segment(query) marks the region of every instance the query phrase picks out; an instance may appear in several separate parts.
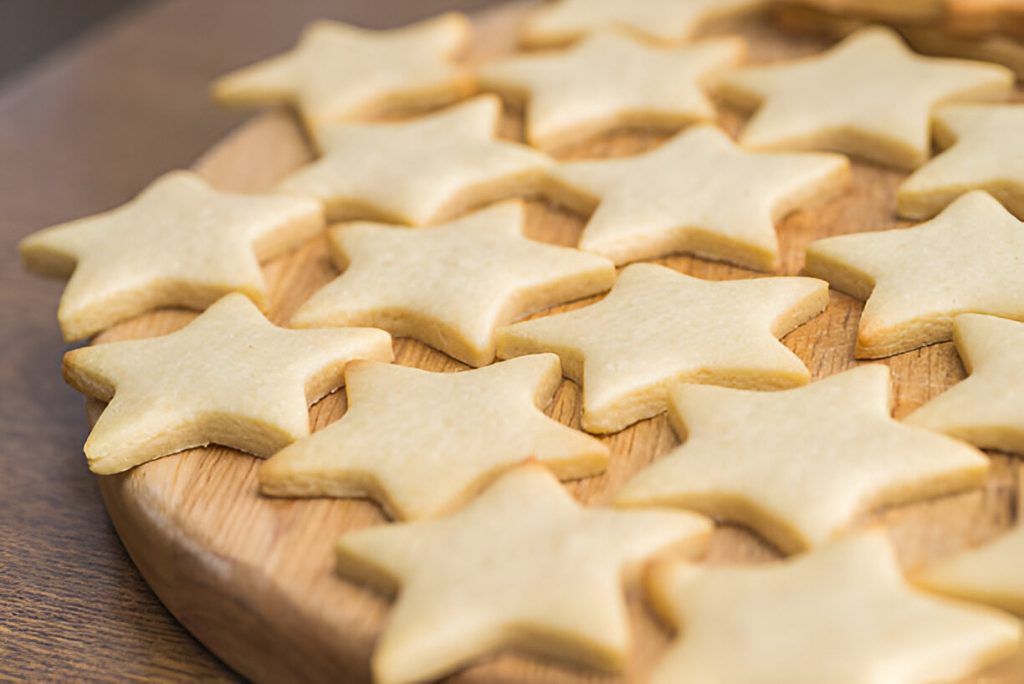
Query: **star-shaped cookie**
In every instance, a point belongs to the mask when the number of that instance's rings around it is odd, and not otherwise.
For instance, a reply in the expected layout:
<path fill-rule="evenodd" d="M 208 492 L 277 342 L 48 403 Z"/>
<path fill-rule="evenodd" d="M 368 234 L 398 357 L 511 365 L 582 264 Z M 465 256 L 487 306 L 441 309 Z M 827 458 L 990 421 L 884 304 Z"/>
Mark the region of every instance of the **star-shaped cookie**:
<path fill-rule="evenodd" d="M 988 460 L 974 448 L 946 436 L 901 424 L 890 417 L 889 367 L 868 364 L 799 388 L 777 392 L 757 392 L 691 384 L 675 386 L 670 394 L 670 419 L 685 444 L 635 475 L 615 496 L 617 506 L 679 506 L 741 523 L 753 529 L 788 554 L 821 545 L 843 532 L 861 512 L 982 485 L 987 474 Z"/>
<path fill-rule="evenodd" d="M 333 259 L 343 273 L 299 308 L 291 322 L 298 327 L 365 325 L 384 328 L 395 335 L 413 337 L 469 365 L 478 367 L 493 362 L 495 328 L 523 314 L 606 291 L 615 280 L 614 266 L 607 259 L 568 248 L 531 241 L 523 236 L 523 207 L 517 203 L 506 203 L 471 214 L 449 224 L 414 230 L 378 224 L 362 223 L 334 227 L 330 233 Z"/>
<path fill-rule="evenodd" d="M 521 42 L 527 47 L 544 47 L 568 43 L 591 33 L 610 30 L 624 31 L 649 41 L 662 44 L 675 44 L 687 39 L 702 25 L 708 22 L 758 8 L 766 4 L 765 0 L 645 0 L 641 2 L 624 2 L 620 0 L 557 0 L 535 10 L 528 18 L 521 35 Z"/>
<path fill-rule="evenodd" d="M 730 281 L 706 281 L 654 264 L 633 264 L 622 271 L 611 293 L 598 304 L 509 326 L 498 331 L 498 356 L 506 358 L 550 350 L 561 358 L 565 375 L 583 387 L 582 425 L 587 432 L 612 433 L 665 410 L 670 386 L 682 381 L 703 382 L 761 389 L 790 387 L 806 383 L 810 376 L 802 361 L 777 339 L 821 312 L 827 304 L 828 290 L 825 282 L 809 278 L 765 278 Z"/>
<path fill-rule="evenodd" d="M 132 201 L 111 211 L 41 230 L 23 239 L 18 247 L 26 267 L 45 276 L 70 277 L 58 309 L 58 320 L 66 341 L 82 340 L 114 324 L 159 307 L 174 306 L 203 309 L 227 293 L 239 290 L 263 307 L 267 302 L 267 292 L 259 264 L 304 242 L 323 230 L 324 220 L 320 205 L 309 199 L 267 195 L 249 196 L 217 192 L 193 172 L 177 171 L 161 176 Z"/>
<path fill-rule="evenodd" d="M 474 86 L 472 75 L 451 60 L 467 47 L 471 34 L 471 24 L 463 14 L 451 13 L 393 30 L 375 31 L 332 21 L 318 21 L 308 25 L 295 49 L 223 76 L 213 84 L 213 98 L 224 105 L 294 105 L 311 132 L 327 121 L 364 119 L 386 111 L 414 107 L 425 107 L 457 99 L 471 92 Z"/>
<path fill-rule="evenodd" d="M 114 342 L 72 350 L 64 356 L 64 380 L 82 393 L 108 402 L 83 447 L 91 470 L 100 474 L 117 473 L 167 454 L 214 443 L 266 457 L 309 432 L 308 406 L 343 384 L 344 367 L 355 358 L 390 361 L 392 357 L 390 336 L 382 330 L 360 329 L 298 331 L 279 328 L 268 322 L 250 300 L 239 294 L 226 295 L 183 329 L 162 337 Z"/>
<path fill-rule="evenodd" d="M 740 143 L 753 149 L 827 149 L 851 154 L 898 168 L 914 169 L 928 159 L 930 149 L 929 120 L 934 106 L 952 99 L 1004 97 L 1011 89 L 1015 79 L 1011 71 L 999 65 L 955 59 L 922 57 L 909 50 L 893 30 L 872 26 L 856 32 L 825 53 L 785 63 L 743 68 L 720 76 L 720 93 L 725 99 L 742 108 L 758 110 L 741 132 Z"/>
<path fill-rule="evenodd" d="M 822 153 L 750 153 L 738 148 L 724 132 L 714 126 L 704 125 L 689 129 L 647 154 L 619 159 L 565 163 L 554 170 L 573 206 L 593 212 L 578 243 L 580 249 L 610 258 L 619 264 L 684 252 L 760 270 L 773 270 L 779 266 L 778 242 L 773 222 L 801 206 L 837 194 L 849 181 L 849 162 L 841 155 Z"/>
<path fill-rule="evenodd" d="M 979 446 L 1024 454 L 1024 323 L 991 316 L 964 314 L 953 319 L 954 340 L 969 377 L 913 412 L 904 420 L 909 424 L 945 433 Z"/>
<path fill-rule="evenodd" d="M 1024 617 L 1024 510 L 1024 481 L 1022 481 L 1018 498 L 1018 509 L 1016 526 L 1009 531 L 980 546 L 960 553 L 926 567 L 913 576 L 914 581 L 927 589 L 972 601 L 986 603 Z"/>
<path fill-rule="evenodd" d="M 912 588 L 903 577 L 890 544 L 881 529 L 837 541 L 811 553 L 775 565 L 701 568 L 687 563 L 657 564 L 647 580 L 652 603 L 666 622 L 681 632 L 652 672 L 651 684 L 690 682 L 697 684 L 922 684 L 958 680 L 1013 652 L 1019 643 L 1021 626 L 1014 618 L 991 609 L 931 596 Z"/>
<path fill-rule="evenodd" d="M 826 279 L 834 288 L 866 302 L 860 321 L 855 353 L 858 358 L 876 358 L 896 354 L 952 338 L 952 318 L 959 313 L 980 313 L 1024 320 L 1024 225 L 988 194 L 976 190 L 959 198 L 931 221 L 911 228 L 837 236 L 812 242 L 807 251 L 805 274 Z"/>
<path fill-rule="evenodd" d="M 919 219 L 930 218 L 959 196 L 971 190 L 980 189 L 989 192 L 1020 218 L 1024 218 L 1024 135 L 1024 104 L 988 105 L 960 104 L 940 108 L 934 118 L 935 136 L 940 146 L 948 149 L 911 175 L 900 187 L 898 195 L 899 212 L 902 216 Z"/>
<path fill-rule="evenodd" d="M 378 684 L 395 684 L 436 679 L 499 649 L 509 648 L 576 664 L 614 671 L 622 668 L 631 639 L 622 588 L 623 576 L 657 553 L 673 548 L 695 555 L 704 552 L 713 528 L 708 520 L 695 514 L 665 511 L 623 511 L 581 507 L 547 470 L 533 463 L 510 470 L 469 506 L 440 520 L 379 526 L 346 534 L 338 543 L 338 570 L 345 576 L 371 583 L 390 593 L 398 591 L 397 600 L 378 640 L 371 664 Z"/>
<path fill-rule="evenodd" d="M 409 520 L 433 517 L 458 507 L 507 469 L 532 457 L 564 479 L 585 477 L 603 471 L 608 459 L 608 448 L 598 440 L 561 424 L 542 413 L 562 380 L 559 360 L 553 353 L 523 357 L 472 371 L 439 373 L 388 364 L 365 362 L 351 364 L 344 375 L 349 408 L 341 419 L 309 437 L 292 444 L 261 465 L 259 475 L 262 493 L 280 496 L 367 496 L 379 502 L 392 517 Z"/>
<path fill-rule="evenodd" d="M 397 123 L 325 125 L 316 136 L 325 156 L 288 176 L 276 187 L 280 192 L 316 198 L 324 203 L 329 220 L 367 219 L 414 225 L 431 224 L 469 208 L 510 197 L 544 191 L 551 159 L 523 145 L 495 139 L 495 133 L 501 117 L 501 102 L 495 95 L 484 95 L 427 116 Z"/>
<path fill-rule="evenodd" d="M 597 33 L 567 51 L 553 54 L 519 55 L 485 64 L 476 72 L 481 87 L 502 93 L 506 98 L 526 103 L 526 138 L 531 144 L 543 148 L 554 148 L 618 126 L 654 127 L 671 129 L 715 118 L 715 108 L 702 89 L 702 83 L 717 70 L 739 62 L 745 51 L 745 43 L 739 38 L 711 40 L 673 49 L 653 47 L 619 33 Z"/>

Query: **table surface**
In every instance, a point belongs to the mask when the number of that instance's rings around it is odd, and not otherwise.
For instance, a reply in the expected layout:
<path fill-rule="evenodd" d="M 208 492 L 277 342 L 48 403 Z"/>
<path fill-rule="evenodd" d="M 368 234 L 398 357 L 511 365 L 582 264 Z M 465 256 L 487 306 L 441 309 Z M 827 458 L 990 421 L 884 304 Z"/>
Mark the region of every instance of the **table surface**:
<path fill-rule="evenodd" d="M 307 21 L 323 16 L 379 28 L 398 25 L 449 9 L 474 10 L 495 0 L 300 0 L 160 0 L 121 15 L 6 83 L 0 93 L 0 345 L 0 564 L 0 680 L 76 679 L 93 681 L 184 680 L 229 681 L 237 678 L 177 623 L 148 588 L 126 554 L 106 516 L 95 481 L 80 451 L 87 433 L 82 399 L 61 382 L 60 365 L 64 350 L 54 314 L 63 283 L 34 278 L 21 269 L 15 247 L 22 236 L 48 225 L 97 212 L 125 202 L 161 172 L 185 166 L 250 114 L 220 112 L 208 102 L 207 87 L 214 76 L 289 47 Z"/>

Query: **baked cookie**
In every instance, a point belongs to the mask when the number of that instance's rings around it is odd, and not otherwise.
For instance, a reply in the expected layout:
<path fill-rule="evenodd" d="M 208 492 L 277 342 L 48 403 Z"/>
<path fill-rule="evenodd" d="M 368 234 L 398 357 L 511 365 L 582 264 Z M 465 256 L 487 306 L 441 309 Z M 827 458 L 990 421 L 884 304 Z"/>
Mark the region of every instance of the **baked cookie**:
<path fill-rule="evenodd" d="M 955 99 L 1004 98 L 1014 84 L 1014 74 L 1003 66 L 960 60 L 922 57 L 910 51 L 896 32 L 879 26 L 859 30 L 825 53 L 778 64 L 747 67 L 721 74 L 718 91 L 726 100 L 744 109 L 757 111 L 742 130 L 739 143 L 753 149 L 826 149 L 846 153 L 902 169 L 915 169 L 928 159 L 930 149 L 929 120 L 935 105 Z"/>
<path fill-rule="evenodd" d="M 963 105 L 946 106 L 938 110 L 934 118 L 935 135 L 939 145 L 947 149 L 914 173 L 899 187 L 898 210 L 901 216 L 917 219 L 931 218 L 959 196 L 971 190 L 986 190 L 1020 218 L 1024 216 L 1024 104 L 986 105 Z"/>
<path fill-rule="evenodd" d="M 976 34 L 999 32 L 1024 38 L 1024 0 L 946 0 L 947 24 L 961 33 Z"/>
<path fill-rule="evenodd" d="M 624 2 L 620 0 L 556 0 L 538 8 L 528 17 L 520 38 L 522 45 L 529 47 L 548 47 L 572 42 L 594 32 L 613 30 L 628 32 L 648 41 L 667 45 L 676 44 L 691 37 L 695 30 L 705 23 L 760 8 L 767 4 L 767 0 L 645 0 L 641 2 Z"/>
<path fill-rule="evenodd" d="M 900 504 L 983 485 L 989 465 L 982 453 L 954 439 L 897 422 L 890 417 L 891 394 L 888 367 L 868 364 L 795 389 L 775 392 L 756 392 L 693 384 L 678 385 L 670 391 L 669 418 L 683 445 L 639 472 L 615 494 L 614 504 L 628 506 L 677 506 L 746 525 L 788 554 L 825 544 L 848 528 L 860 514 L 879 507 Z"/>
<path fill-rule="evenodd" d="M 681 563 L 658 564 L 648 577 L 649 594 L 658 614 L 681 633 L 652 672 L 651 684 L 675 684 L 679 682 L 763 684 L 862 684 L 868 682 L 916 684 L 958 680 L 1015 651 L 1022 631 L 1018 621 L 998 611 L 928 595 L 911 587 L 904 579 L 891 546 L 881 529 L 834 542 L 825 547 L 779 564 L 749 567 L 703 567 Z"/>
<path fill-rule="evenodd" d="M 929 24 L 941 21 L 944 14 L 944 3 L 948 0 L 782 0 L 779 5 L 807 8 L 838 17 L 854 17 L 866 20 L 883 22 Z"/>
<path fill-rule="evenodd" d="M 963 314 L 953 318 L 953 338 L 969 377 L 916 410 L 904 420 L 908 424 L 942 432 L 982 447 L 1024 454 L 1024 323 L 991 316 Z"/>
<path fill-rule="evenodd" d="M 373 676 L 379 684 L 418 682 L 442 677 L 485 655 L 506 648 L 609 671 L 622 670 L 631 638 L 622 587 L 623 575 L 657 553 L 670 549 L 694 555 L 704 553 L 713 527 L 706 518 L 680 511 L 624 511 L 581 507 L 547 470 L 534 463 L 512 469 L 467 507 L 440 520 L 379 526 L 345 534 L 338 543 L 338 570 L 342 575 L 399 595 L 377 642 L 372 661 Z"/>
<path fill-rule="evenodd" d="M 434 223 L 480 205 L 515 196 L 542 192 L 548 183 L 549 158 L 526 146 L 494 138 L 501 119 L 501 101 L 495 95 L 486 95 L 410 121 L 373 124 L 334 124 L 321 127 L 316 138 L 325 156 L 285 177 L 276 187 L 280 193 L 317 198 L 323 203 L 329 220 L 366 219 L 419 226 Z"/>
<path fill-rule="evenodd" d="M 596 33 L 563 53 L 516 55 L 482 65 L 476 74 L 482 88 L 499 92 L 508 100 L 526 104 L 526 139 L 534 146 L 550 149 L 580 140 L 611 128 L 628 126 L 677 129 L 697 121 L 713 120 L 716 114 L 714 106 L 701 88 L 710 76 L 725 66 L 738 64 L 745 52 L 745 43 L 739 38 L 709 40 L 672 49 L 654 47 L 618 33 Z"/>
<path fill-rule="evenodd" d="M 952 338 L 952 318 L 959 313 L 980 313 L 1024 320 L 1024 225 L 988 194 L 977 190 L 962 196 L 931 221 L 911 228 L 845 235 L 817 240 L 808 247 L 804 274 L 828 280 L 834 288 L 866 302 L 860 321 L 855 352 L 856 358 L 876 358 L 896 354 Z"/>
<path fill-rule="evenodd" d="M 765 278 L 729 281 L 706 281 L 654 264 L 633 264 L 623 270 L 610 294 L 596 304 L 564 313 L 529 320 L 498 330 L 497 353 L 502 359 L 551 350 L 562 359 L 563 373 L 583 388 L 582 427 L 589 432 L 610 433 L 665 411 L 670 387 L 682 381 L 702 382 L 760 389 L 786 388 L 806 383 L 810 376 L 802 361 L 777 339 L 821 312 L 828 303 L 828 288 L 825 282 L 809 278 Z"/>
<path fill-rule="evenodd" d="M 337 22 L 321 20 L 310 24 L 293 50 L 227 74 L 214 83 L 211 94 L 218 103 L 232 106 L 291 105 L 297 108 L 308 130 L 313 132 L 325 122 L 369 118 L 387 111 L 433 106 L 458 99 L 472 92 L 474 85 L 471 73 L 455 64 L 452 59 L 467 47 L 471 36 L 471 23 L 463 14 L 450 13 L 397 29 L 375 31 Z"/>
<path fill-rule="evenodd" d="M 912 577 L 915 582 L 929 590 L 976 602 L 985 603 L 1024 616 L 1024 557 L 1024 481 L 1018 496 L 1017 524 L 1011 530 L 980 546 L 954 555 L 924 568 Z"/>
<path fill-rule="evenodd" d="M 779 267 L 778 241 L 773 223 L 799 208 L 833 197 L 847 186 L 850 175 L 848 159 L 840 155 L 824 153 L 749 153 L 736 146 L 721 129 L 703 124 L 683 132 L 652 151 L 637 156 L 601 161 L 588 161 L 560 164 L 553 172 L 565 188 L 559 192 L 565 202 L 579 210 L 592 213 L 580 239 L 578 248 L 607 257 L 620 264 L 678 253 L 689 253 L 758 270 L 773 270 Z"/>
<path fill-rule="evenodd" d="M 329 231 L 333 261 L 344 272 L 301 306 L 290 322 L 298 327 L 365 325 L 384 328 L 395 335 L 415 338 L 469 365 L 482 366 L 493 362 L 495 329 L 521 315 L 605 291 L 615 282 L 613 263 L 602 257 L 527 239 L 523 235 L 523 207 L 517 203 L 506 203 L 471 214 L 449 224 L 414 230 L 379 224 L 360 223 L 338 226 Z"/>
<path fill-rule="evenodd" d="M 248 298 L 233 293 L 218 301 L 187 326 L 166 336 L 108 343 L 71 350 L 64 356 L 64 379 L 79 392 L 109 403 L 103 411 L 83 447 L 91 470 L 99 474 L 117 473 L 162 456 L 214 443 L 266 457 L 309 432 L 308 406 L 343 384 L 343 368 L 353 359 L 392 360 L 391 336 L 381 330 L 357 328 L 299 331 L 278 328 L 267 321 Z"/>
<path fill-rule="evenodd" d="M 287 447 L 260 465 L 260 492 L 277 496 L 367 496 L 378 502 L 391 517 L 401 519 L 430 518 L 457 508 L 507 469 L 532 457 L 565 480 L 591 476 L 605 469 L 609 449 L 598 440 L 547 417 L 542 410 L 551 400 L 561 381 L 560 360 L 553 354 L 527 356 L 471 371 L 438 373 L 388 364 L 367 362 L 351 363 L 344 375 L 348 407 L 342 419 Z"/>
<path fill-rule="evenodd" d="M 232 290 L 244 293 L 262 308 L 267 304 L 267 290 L 259 264 L 316 236 L 325 226 L 321 206 L 311 199 L 266 195 L 239 195 L 216 191 L 194 172 L 177 171 L 161 176 L 132 201 L 111 211 L 41 230 L 23 239 L 18 246 L 26 268 L 45 276 L 69 278 L 58 309 L 58 319 L 65 341 L 82 340 L 119 322 L 160 307 L 176 306 L 202 310 Z"/>

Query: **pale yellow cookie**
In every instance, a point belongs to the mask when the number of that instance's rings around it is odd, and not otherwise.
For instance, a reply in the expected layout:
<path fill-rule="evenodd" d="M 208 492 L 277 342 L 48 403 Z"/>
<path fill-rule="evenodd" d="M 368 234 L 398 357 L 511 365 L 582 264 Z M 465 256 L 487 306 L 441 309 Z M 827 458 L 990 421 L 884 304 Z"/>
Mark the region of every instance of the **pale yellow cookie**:
<path fill-rule="evenodd" d="M 591 476 L 605 469 L 609 449 L 598 440 L 547 417 L 543 412 L 561 381 L 560 363 L 554 354 L 525 356 L 476 370 L 454 373 L 439 373 L 388 364 L 367 362 L 351 363 L 344 376 L 349 409 L 340 420 L 282 450 L 259 467 L 260 491 L 277 496 L 367 496 L 378 502 L 395 519 L 417 519 L 436 516 L 458 507 L 513 465 L 533 457 L 564 480 Z"/>
<path fill-rule="evenodd" d="M 683 445 L 633 476 L 615 495 L 614 503 L 629 506 L 678 506 L 747 525 L 788 554 L 824 544 L 846 530 L 860 514 L 879 507 L 899 504 L 983 485 L 989 464 L 981 452 L 956 440 L 894 421 L 890 415 L 891 396 L 888 367 L 868 364 L 800 388 L 776 392 L 757 392 L 689 384 L 678 385 L 670 392 L 669 415 Z"/>
<path fill-rule="evenodd" d="M 916 219 L 931 218 L 959 196 L 972 190 L 985 190 L 1002 202 L 1008 209 L 1019 217 L 1024 218 L 1024 104 L 1000 105 L 952 105 L 939 109 L 934 119 L 937 142 L 948 149 L 919 169 L 899 187 L 898 208 L 900 215 Z"/>
<path fill-rule="evenodd" d="M 928 159 L 930 149 L 929 120 L 934 106 L 953 99 L 1004 98 L 1012 89 L 1015 75 L 1004 67 L 986 63 L 943 58 L 922 57 L 909 50 L 895 31 L 877 26 L 859 30 L 825 53 L 778 64 L 743 68 L 720 75 L 720 93 L 729 102 L 746 109 L 757 111 L 741 132 L 740 143 L 753 149 L 826 149 L 852 154 L 880 163 L 906 169 L 916 168 Z"/>
<path fill-rule="evenodd" d="M 363 223 L 334 227 L 330 233 L 333 260 L 344 273 L 303 304 L 291 321 L 297 327 L 364 325 L 384 328 L 395 335 L 413 337 L 469 365 L 482 366 L 494 361 L 495 329 L 524 314 L 605 291 L 612 286 L 615 276 L 613 264 L 604 258 L 572 249 L 532 241 L 523 236 L 523 207 L 516 202 L 494 206 L 440 226 L 415 230 Z"/>
<path fill-rule="evenodd" d="M 259 264 L 304 242 L 323 230 L 324 220 L 319 203 L 308 199 L 261 195 L 248 196 L 218 192 L 193 172 L 177 171 L 161 176 L 132 201 L 111 211 L 41 230 L 21 240 L 19 248 L 25 267 L 44 276 L 69 278 L 58 309 L 58 320 L 66 341 L 82 340 L 117 323 L 159 307 L 176 306 L 202 310 L 227 293 L 238 290 L 263 307 L 267 302 L 267 291 Z"/>
<path fill-rule="evenodd" d="M 950 56 L 997 63 L 1010 68 L 1016 75 L 1018 81 L 1024 80 L 1024 43 L 1022 39 L 996 34 L 990 34 L 973 37 L 966 37 L 929 27 L 908 27 L 900 31 L 914 49 L 926 54 Z"/>
<path fill-rule="evenodd" d="M 612 433 L 666 410 L 669 388 L 682 380 L 761 389 L 790 387 L 807 383 L 810 374 L 800 359 L 777 339 L 821 312 L 828 303 L 828 287 L 823 281 L 807 278 L 765 278 L 730 281 L 706 281 L 654 264 L 633 264 L 622 271 L 610 295 L 594 305 L 509 326 L 498 331 L 497 354 L 504 358 L 545 351 L 555 352 L 561 358 L 565 375 L 583 387 L 582 426 L 589 432 Z"/>
<path fill-rule="evenodd" d="M 736 146 L 724 132 L 714 126 L 704 125 L 687 130 L 647 154 L 613 160 L 576 162 L 559 165 L 553 172 L 565 187 L 562 193 L 574 207 L 593 212 L 578 243 L 582 250 L 605 256 L 620 264 L 683 252 L 759 270 L 773 270 L 779 266 L 778 242 L 774 222 L 808 204 L 834 196 L 845 188 L 849 180 L 849 161 L 843 156 L 825 153 L 749 153 Z"/>
<path fill-rule="evenodd" d="M 569 43 L 591 33 L 609 30 L 625 31 L 646 40 L 662 44 L 676 44 L 691 37 L 696 30 L 708 22 L 760 8 L 767 4 L 767 0 L 649 0 L 635 1 L 613 0 L 555 0 L 535 10 L 528 18 L 520 38 L 523 45 L 530 47 L 541 47 Z"/>
<path fill-rule="evenodd" d="M 1010 654 L 1017 648 L 1021 633 L 1020 623 L 1009 615 L 990 609 L 931 596 L 913 589 L 903 577 L 893 551 L 883 531 L 879 530 L 836 541 L 811 553 L 777 564 L 748 567 L 704 567 L 683 563 L 659 563 L 648 578 L 649 595 L 660 616 L 680 633 L 652 672 L 650 684 L 928 684 L 958 680 Z"/>
<path fill-rule="evenodd" d="M 913 577 L 914 581 L 927 589 L 964 599 L 988 604 L 1024 616 L 1024 480 L 1018 494 L 1018 509 L 1016 526 L 988 543 L 960 553 L 926 567 Z"/>
<path fill-rule="evenodd" d="M 1024 454 L 1024 323 L 991 316 L 964 314 L 953 319 L 954 340 L 969 377 L 916 410 L 905 419 L 908 424 L 942 432 L 979 446 Z"/>
<path fill-rule="evenodd" d="M 959 197 L 932 221 L 910 228 L 845 235 L 819 240 L 808 246 L 805 274 L 826 279 L 837 289 L 866 302 L 859 325 L 855 355 L 859 358 L 876 358 L 896 354 L 952 338 L 952 318 L 959 313 L 980 313 L 1024 320 L 1024 225 L 993 198 L 980 190 Z"/>
<path fill-rule="evenodd" d="M 619 33 L 596 33 L 564 52 L 514 56 L 482 65 L 476 73 L 481 87 L 499 92 L 507 99 L 523 103 L 526 107 L 526 138 L 531 144 L 543 148 L 555 148 L 612 128 L 628 126 L 676 129 L 697 121 L 713 120 L 716 114 L 714 106 L 701 88 L 707 79 L 724 66 L 738 64 L 745 52 L 745 42 L 739 38 L 710 40 L 672 49 L 653 47 Z"/>
<path fill-rule="evenodd" d="M 277 187 L 278 192 L 316 198 L 324 203 L 329 220 L 370 219 L 418 226 L 436 222 L 473 207 L 519 195 L 541 193 L 548 182 L 549 157 L 526 146 L 494 138 L 502 115 L 500 98 L 488 94 L 417 119 L 393 123 L 365 124 L 332 124 L 320 128 L 317 138 L 325 156 L 287 176 Z"/>
<path fill-rule="evenodd" d="M 533 463 L 512 469 L 463 510 L 440 520 L 379 526 L 346 534 L 338 543 L 339 573 L 398 596 L 376 645 L 371 665 L 377 684 L 399 684 L 432 680 L 452 672 L 491 652 L 510 649 L 610 671 L 622 670 L 631 639 L 622 587 L 624 573 L 634 570 L 651 556 L 670 548 L 696 555 L 705 551 L 713 525 L 704 517 L 683 512 L 657 511 L 623 511 L 581 507 L 547 470 Z"/>
<path fill-rule="evenodd" d="M 471 36 L 471 23 L 463 14 L 449 13 L 419 23 L 392 30 L 375 31 L 332 21 L 318 20 L 306 28 L 297 46 L 290 51 L 227 74 L 214 83 L 211 94 L 219 103 L 235 106 L 270 105 L 291 105 L 296 106 L 310 132 L 327 121 L 363 119 L 391 110 L 430 106 L 458 99 L 474 89 L 473 75 L 452 60 L 467 47 Z"/>
<path fill-rule="evenodd" d="M 108 403 L 83 447 L 91 470 L 100 474 L 117 473 L 162 456 L 214 443 L 266 457 L 309 432 L 308 406 L 343 384 L 343 368 L 354 358 L 391 361 L 392 349 L 389 334 L 377 329 L 358 329 L 299 331 L 278 328 L 267 321 L 249 299 L 237 293 L 222 298 L 184 328 L 166 336 L 109 343 L 72 350 L 64 356 L 64 379 L 80 392 Z"/>

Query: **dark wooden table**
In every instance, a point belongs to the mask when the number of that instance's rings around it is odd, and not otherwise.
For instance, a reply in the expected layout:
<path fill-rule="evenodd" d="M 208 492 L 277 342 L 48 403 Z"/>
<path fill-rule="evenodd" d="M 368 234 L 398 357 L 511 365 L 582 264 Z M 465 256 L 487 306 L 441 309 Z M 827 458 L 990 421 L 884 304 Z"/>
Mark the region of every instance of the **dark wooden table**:
<path fill-rule="evenodd" d="M 93 476 L 88 471 L 80 449 L 87 433 L 82 399 L 63 384 L 59 370 L 64 346 L 54 317 L 62 283 L 37 279 L 22 271 L 15 248 L 19 238 L 51 224 L 104 210 L 127 200 L 161 172 L 186 165 L 248 116 L 217 111 L 207 100 L 207 86 L 216 75 L 289 47 L 307 21 L 326 16 L 376 28 L 398 25 L 448 9 L 473 10 L 495 0 L 162 0 L 125 13 L 5 84 L 0 93 L 0 463 L 0 680 L 230 680 L 236 677 L 176 622 L 150 591 L 126 555 L 105 514 Z"/>

